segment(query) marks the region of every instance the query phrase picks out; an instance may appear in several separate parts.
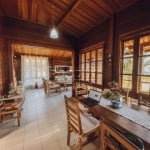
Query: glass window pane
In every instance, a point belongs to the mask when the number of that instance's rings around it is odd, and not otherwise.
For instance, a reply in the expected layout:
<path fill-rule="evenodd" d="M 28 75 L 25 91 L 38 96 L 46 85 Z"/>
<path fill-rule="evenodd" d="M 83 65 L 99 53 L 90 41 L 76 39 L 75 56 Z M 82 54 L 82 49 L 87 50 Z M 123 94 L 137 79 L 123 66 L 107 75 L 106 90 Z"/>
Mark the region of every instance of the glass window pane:
<path fill-rule="evenodd" d="M 96 51 L 95 50 L 91 52 L 91 61 L 96 61 Z"/>
<path fill-rule="evenodd" d="M 89 62 L 90 60 L 90 52 L 87 52 L 86 55 L 86 62 Z"/>
<path fill-rule="evenodd" d="M 150 55 L 150 35 L 142 37 L 140 39 L 140 46 L 139 44 L 140 50 L 140 56 L 143 55 Z"/>
<path fill-rule="evenodd" d="M 96 81 L 95 77 L 95 73 L 91 73 L 91 82 L 94 83 L 95 83 L 95 79 Z"/>
<path fill-rule="evenodd" d="M 96 62 L 92 62 L 91 65 L 91 72 L 95 72 L 95 68 L 96 70 L 95 66 L 96 68 L 95 63 Z"/>
<path fill-rule="evenodd" d="M 103 58 L 103 49 L 101 48 L 102 49 L 98 49 L 97 54 L 98 60 L 102 60 Z"/>
<path fill-rule="evenodd" d="M 124 58 L 123 61 L 123 74 L 132 74 L 133 66 L 133 58 Z"/>
<path fill-rule="evenodd" d="M 90 68 L 89 63 L 86 63 L 86 71 L 89 72 Z"/>
<path fill-rule="evenodd" d="M 85 54 L 81 54 L 81 62 L 85 62 Z"/>
<path fill-rule="evenodd" d="M 125 41 L 123 47 L 123 57 L 133 57 L 133 51 L 134 41 L 132 40 L 127 40 L 129 41 Z"/>
<path fill-rule="evenodd" d="M 84 80 L 84 77 L 85 73 L 83 72 L 81 72 L 81 80 L 85 81 Z"/>
<path fill-rule="evenodd" d="M 87 72 L 86 75 L 86 81 L 90 82 L 89 81 L 89 72 Z"/>
<path fill-rule="evenodd" d="M 141 92 L 148 94 L 150 94 L 150 77 L 139 77 L 140 87 L 139 91 L 140 89 L 140 93 Z"/>
<path fill-rule="evenodd" d="M 132 85 L 132 76 L 128 75 L 123 75 L 122 78 L 122 88 L 131 89 Z"/>
<path fill-rule="evenodd" d="M 139 74 L 144 75 L 150 75 L 150 56 L 145 56 L 140 58 L 140 64 L 142 65 L 139 65 Z"/>
<path fill-rule="evenodd" d="M 102 73 L 102 61 L 98 61 L 97 64 L 97 72 Z"/>
<path fill-rule="evenodd" d="M 97 74 L 97 84 L 101 84 L 102 86 L 102 74 L 98 73 Z"/>
<path fill-rule="evenodd" d="M 81 71 L 85 71 L 85 64 L 83 62 L 81 65 Z"/>

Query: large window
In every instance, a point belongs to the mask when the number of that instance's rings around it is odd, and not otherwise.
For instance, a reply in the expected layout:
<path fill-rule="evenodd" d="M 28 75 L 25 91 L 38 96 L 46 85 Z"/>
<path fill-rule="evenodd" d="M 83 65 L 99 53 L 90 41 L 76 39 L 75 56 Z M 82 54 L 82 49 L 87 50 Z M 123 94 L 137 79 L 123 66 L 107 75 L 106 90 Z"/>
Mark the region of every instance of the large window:
<path fill-rule="evenodd" d="M 28 87 L 35 86 L 35 83 L 37 83 L 39 87 L 40 86 L 42 85 L 42 78 L 49 79 L 49 67 L 48 58 L 46 57 L 41 57 L 27 56 L 23 56 L 22 54 L 21 59 L 21 72 L 22 80 L 24 84 L 25 87 Z"/>
<path fill-rule="evenodd" d="M 102 68 L 103 64 L 103 48 L 93 48 L 93 49 L 85 51 L 80 53 L 80 80 L 84 81 L 90 84 L 97 85 L 102 85 L 102 72 L 103 66 Z"/>
<path fill-rule="evenodd" d="M 122 56 L 121 60 L 122 58 L 122 72 L 121 76 L 122 84 L 122 88 L 129 89 L 133 88 L 132 87 L 132 81 L 133 65 L 133 51 L 134 41 L 132 40 L 128 40 L 123 42 Z"/>
<path fill-rule="evenodd" d="M 129 89 L 137 93 L 142 93 L 148 95 L 150 95 L 150 35 L 145 35 L 147 36 L 136 37 L 132 39 L 122 41 L 122 46 L 121 65 L 121 74 L 122 88 L 125 89 Z"/>
<path fill-rule="evenodd" d="M 138 91 L 143 93 L 148 94 L 150 95 L 150 34 L 149 36 L 145 36 L 140 38 L 139 43 L 139 67 L 138 82 Z"/>

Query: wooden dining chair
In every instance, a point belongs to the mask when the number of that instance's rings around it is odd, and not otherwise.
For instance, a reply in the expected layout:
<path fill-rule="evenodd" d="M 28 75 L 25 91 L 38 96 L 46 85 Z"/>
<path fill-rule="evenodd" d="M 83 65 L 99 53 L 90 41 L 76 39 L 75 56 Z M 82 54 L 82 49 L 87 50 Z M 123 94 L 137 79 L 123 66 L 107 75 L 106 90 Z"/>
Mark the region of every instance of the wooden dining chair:
<path fill-rule="evenodd" d="M 94 133 L 98 135 L 99 135 L 99 125 L 100 125 L 99 121 L 91 116 L 86 116 L 80 112 L 79 106 L 78 104 L 78 100 L 74 98 L 69 98 L 65 96 L 65 101 L 67 117 L 68 132 L 67 137 L 67 145 L 71 145 L 70 144 L 71 133 L 73 132 L 77 134 L 77 139 L 79 146 L 79 150 L 82 150 L 82 145 L 83 145 L 82 141 L 84 137 L 88 137 L 90 134 Z"/>
<path fill-rule="evenodd" d="M 101 121 L 101 130 L 102 150 L 144 150 L 143 148 L 143 144 L 137 137 L 135 140 L 135 136 L 131 136 L 134 137 L 134 141 L 138 144 L 135 144 L 128 139 L 122 134 L 117 130 L 109 125 L 103 121 Z"/>
<path fill-rule="evenodd" d="M 61 92 L 61 85 L 57 84 L 53 82 L 49 82 L 45 79 L 43 79 L 43 84 L 45 93 L 48 95 L 50 95 L 50 92 L 53 90 L 57 92 Z"/>
<path fill-rule="evenodd" d="M 19 127 L 20 125 L 21 111 L 21 106 L 23 102 L 22 100 L 18 100 L 18 101 L 11 102 L 9 103 L 5 103 L 5 101 L 2 105 L 1 103 L 0 110 L 0 123 L 2 123 L 7 120 L 16 119 L 17 119 L 18 125 Z"/>
<path fill-rule="evenodd" d="M 88 94 L 87 85 L 83 83 L 74 82 L 73 87 L 75 91 L 75 95 L 76 97 L 79 96 L 83 95 Z"/>

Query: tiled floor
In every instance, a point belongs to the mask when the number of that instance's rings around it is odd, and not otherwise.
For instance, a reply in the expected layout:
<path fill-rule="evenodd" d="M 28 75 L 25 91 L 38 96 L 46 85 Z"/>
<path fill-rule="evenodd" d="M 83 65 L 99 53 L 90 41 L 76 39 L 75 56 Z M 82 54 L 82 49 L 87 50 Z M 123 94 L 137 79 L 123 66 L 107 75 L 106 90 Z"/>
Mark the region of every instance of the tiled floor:
<path fill-rule="evenodd" d="M 67 130 L 66 123 L 66 115 L 64 101 L 64 94 L 68 95 L 66 96 L 71 96 L 71 90 L 64 92 L 60 94 L 58 93 L 53 93 L 50 97 L 46 97 L 43 89 L 37 89 L 33 90 L 29 90 L 25 92 L 25 101 L 23 105 L 23 108 L 21 121 L 21 125 L 19 128 L 17 125 L 17 121 L 14 120 L 5 122 L 2 124 L 0 124 L 0 150 L 67 150 L 71 149 L 66 145 L 66 128 Z M 98 139 L 95 143 L 90 143 L 84 146 L 83 150 L 98 150 L 99 144 L 97 144 Z M 73 150 L 78 150 L 77 146 L 73 146 Z M 72 143 L 75 141 L 72 137 Z"/>

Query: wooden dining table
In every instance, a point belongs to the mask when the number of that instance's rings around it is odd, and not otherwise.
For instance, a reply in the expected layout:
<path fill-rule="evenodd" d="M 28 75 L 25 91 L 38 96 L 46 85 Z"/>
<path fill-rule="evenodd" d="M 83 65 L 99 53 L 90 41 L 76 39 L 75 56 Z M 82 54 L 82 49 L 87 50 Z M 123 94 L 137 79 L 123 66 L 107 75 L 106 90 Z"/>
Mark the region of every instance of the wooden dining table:
<path fill-rule="evenodd" d="M 92 115 L 101 120 L 107 121 L 110 124 L 114 127 L 120 128 L 122 130 L 132 134 L 138 137 L 142 140 L 144 144 L 145 150 L 150 150 L 150 129 L 144 127 L 125 117 L 114 112 L 99 104 L 99 105 L 92 106 L 88 106 L 81 101 L 80 101 L 84 106 L 88 108 L 90 113 L 92 113 Z M 79 101 L 80 100 L 84 97 L 78 97 Z M 132 107 L 131 108 L 132 110 Z"/>

